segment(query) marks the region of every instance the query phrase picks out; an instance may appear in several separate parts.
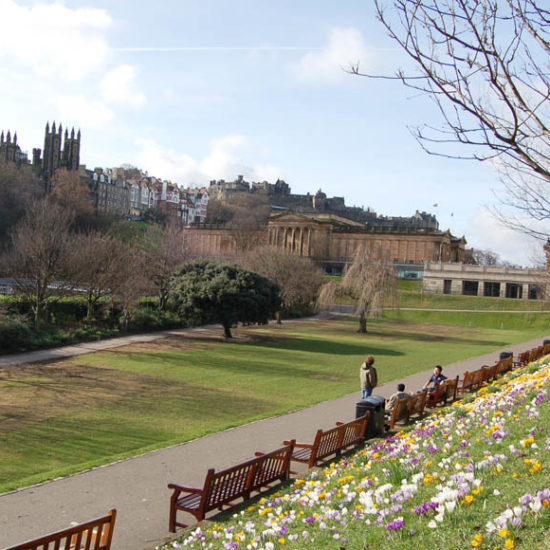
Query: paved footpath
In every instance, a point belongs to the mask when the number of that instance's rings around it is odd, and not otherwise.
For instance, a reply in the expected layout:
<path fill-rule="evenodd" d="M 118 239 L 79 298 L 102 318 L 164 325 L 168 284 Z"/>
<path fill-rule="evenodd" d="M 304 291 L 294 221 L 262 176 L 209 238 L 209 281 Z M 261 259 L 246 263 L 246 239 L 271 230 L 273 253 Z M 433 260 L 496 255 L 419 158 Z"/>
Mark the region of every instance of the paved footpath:
<path fill-rule="evenodd" d="M 270 418 L 206 436 L 199 439 L 63 478 L 17 491 L 0 495 L 0 549 L 66 527 L 73 521 L 81 522 L 102 515 L 112 507 L 118 510 L 112 550 L 149 550 L 170 538 L 168 530 L 169 491 L 166 486 L 170 481 L 195 486 L 202 486 L 207 467 L 221 469 L 250 458 L 256 450 L 271 450 L 280 445 L 284 439 L 296 438 L 299 442 L 310 442 L 318 428 L 333 426 L 336 420 L 349 420 L 355 416 L 355 404 L 359 397 L 359 392 L 280 416 Z M 444 373 L 450 377 L 497 361 L 500 349 L 492 353 L 444 366 Z M 432 372 L 428 370 L 402 379 L 410 391 L 420 388 Z M 522 344 L 506 347 L 515 354 L 541 344 L 543 339 L 539 338 Z M 375 394 L 388 397 L 395 391 L 396 381 L 378 387 Z M 11 363 L 22 363 L 12 356 Z M 377 368 L 384 369 L 383 362 Z M 55 359 L 65 355 L 57 354 Z"/>

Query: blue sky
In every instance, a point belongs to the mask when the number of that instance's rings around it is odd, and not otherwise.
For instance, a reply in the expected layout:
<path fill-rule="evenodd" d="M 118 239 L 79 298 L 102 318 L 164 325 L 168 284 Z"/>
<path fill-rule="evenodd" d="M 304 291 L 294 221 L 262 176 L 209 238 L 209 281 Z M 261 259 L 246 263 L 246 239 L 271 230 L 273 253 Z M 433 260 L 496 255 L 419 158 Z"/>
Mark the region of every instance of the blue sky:
<path fill-rule="evenodd" d="M 490 165 L 439 158 L 424 153 L 406 128 L 427 122 L 440 123 L 429 98 L 416 96 L 396 82 L 370 80 L 348 74 L 342 69 L 359 61 L 361 70 L 389 74 L 408 63 L 377 22 L 370 1 L 307 1 L 222 0 L 137 2 L 125 1 L 68 1 L 60 3 L 0 0 L 0 129 L 17 131 L 21 147 L 30 152 L 42 143 L 44 124 L 55 120 L 82 130 L 81 161 L 90 168 L 131 163 L 156 175 L 184 185 L 202 185 L 213 179 L 233 179 L 240 173 L 250 180 L 285 178 L 295 193 L 323 191 L 330 196 L 344 196 L 347 204 L 369 207 L 384 215 L 410 216 L 418 209 L 436 214 L 441 228 L 466 237 L 469 246 L 494 249 L 505 260 L 530 265 L 541 247 L 526 237 L 502 228 L 485 209 L 496 202 L 492 192 L 499 189 L 499 180 Z"/>

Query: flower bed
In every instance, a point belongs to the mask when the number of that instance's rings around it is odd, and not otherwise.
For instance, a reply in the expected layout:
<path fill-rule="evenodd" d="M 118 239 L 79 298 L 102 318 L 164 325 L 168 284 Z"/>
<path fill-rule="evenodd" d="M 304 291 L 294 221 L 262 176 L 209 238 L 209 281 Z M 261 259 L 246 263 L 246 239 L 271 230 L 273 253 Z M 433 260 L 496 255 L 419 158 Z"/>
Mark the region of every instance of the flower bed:
<path fill-rule="evenodd" d="M 361 549 L 384 547 L 399 548 L 492 548 L 546 547 L 545 533 L 550 526 L 550 477 L 547 470 L 547 461 L 550 454 L 550 437 L 546 430 L 550 423 L 550 367 L 547 359 L 512 372 L 410 427 L 384 439 L 368 443 L 364 449 L 323 469 L 314 469 L 287 488 L 260 500 L 224 522 L 203 524 L 161 549 L 198 548 L 245 548 L 249 549 L 308 548 Z"/>

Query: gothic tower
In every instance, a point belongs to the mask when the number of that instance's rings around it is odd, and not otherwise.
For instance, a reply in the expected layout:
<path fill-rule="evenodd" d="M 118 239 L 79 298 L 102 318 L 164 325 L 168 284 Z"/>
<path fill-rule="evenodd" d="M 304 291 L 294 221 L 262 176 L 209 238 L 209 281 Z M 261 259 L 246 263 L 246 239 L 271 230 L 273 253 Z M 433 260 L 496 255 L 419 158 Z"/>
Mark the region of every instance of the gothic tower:
<path fill-rule="evenodd" d="M 6 137 L 2 131 L 0 135 L 0 159 L 1 159 L 7 162 L 15 162 L 20 163 L 22 158 L 21 154 L 20 149 L 17 144 L 17 133 L 14 133 L 13 139 L 12 141 L 11 133 L 8 129 Z"/>
<path fill-rule="evenodd" d="M 75 135 L 74 126 L 71 131 L 70 137 L 69 137 L 67 128 L 65 131 L 63 150 L 62 166 L 72 171 L 78 170 L 79 164 L 80 139 L 81 135 L 79 130 L 75 139 Z"/>
<path fill-rule="evenodd" d="M 62 125 L 57 129 L 54 121 L 50 132 L 49 122 L 46 124 L 44 146 L 42 162 L 42 175 L 48 189 L 50 187 L 49 182 L 58 168 L 62 167 L 72 171 L 77 171 L 79 167 L 80 155 L 80 141 L 81 135 L 79 130 L 75 138 L 74 126 L 69 137 L 68 129 L 65 130 L 64 138 L 62 141 Z M 33 159 L 40 156 L 39 150 L 33 151 Z"/>
<path fill-rule="evenodd" d="M 53 176 L 56 169 L 60 166 L 61 154 L 62 127 L 60 123 L 59 130 L 56 132 L 56 125 L 54 120 L 51 132 L 50 133 L 49 123 L 46 124 L 42 166 L 42 171 L 44 179 L 47 183 Z"/>

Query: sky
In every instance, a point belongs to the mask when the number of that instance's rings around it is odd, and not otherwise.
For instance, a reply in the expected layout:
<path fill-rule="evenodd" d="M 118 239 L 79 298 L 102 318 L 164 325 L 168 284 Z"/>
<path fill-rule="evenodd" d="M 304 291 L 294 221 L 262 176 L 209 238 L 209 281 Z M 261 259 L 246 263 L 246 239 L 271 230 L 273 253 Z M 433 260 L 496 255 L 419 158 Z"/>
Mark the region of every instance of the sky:
<path fill-rule="evenodd" d="M 211 179 L 234 180 L 240 173 L 249 181 L 285 179 L 293 193 L 314 193 L 321 189 L 329 196 L 343 196 L 348 206 L 363 206 L 386 216 L 411 216 L 418 210 L 436 214 L 441 229 L 466 238 L 469 247 L 492 250 L 511 263 L 528 266 L 541 257 L 541 243 L 501 226 L 490 214 L 500 186 L 497 174 L 488 163 L 441 158 L 425 153 L 408 130 L 426 122 L 441 123 L 429 97 L 415 95 L 395 81 L 365 79 L 345 71 L 358 62 L 361 71 L 389 75 L 408 63 L 377 20 L 370 0 L 291 0 L 158 0 L 154 2 L 86 0 L 48 1 L 0 0 L 0 130 L 17 131 L 19 144 L 31 157 L 33 147 L 42 147 L 45 125 L 47 121 L 82 130 L 81 162 L 89 168 L 132 164 L 155 176 L 186 186 L 207 185 Z"/>

